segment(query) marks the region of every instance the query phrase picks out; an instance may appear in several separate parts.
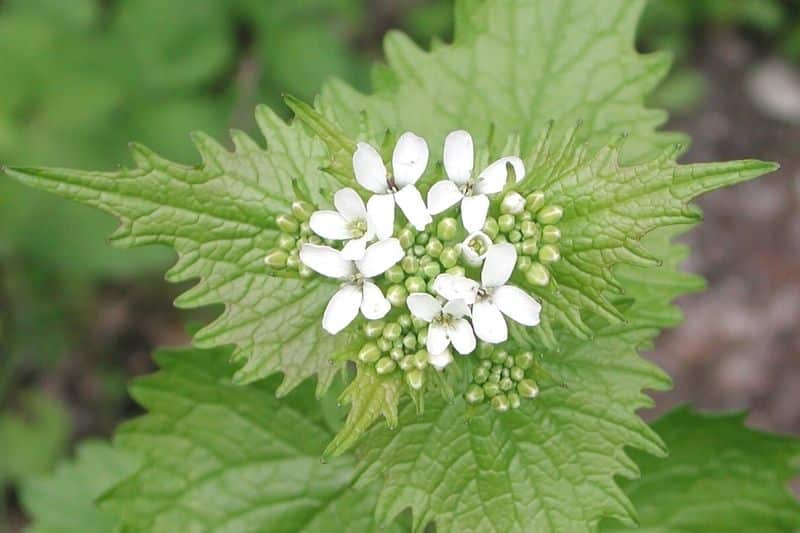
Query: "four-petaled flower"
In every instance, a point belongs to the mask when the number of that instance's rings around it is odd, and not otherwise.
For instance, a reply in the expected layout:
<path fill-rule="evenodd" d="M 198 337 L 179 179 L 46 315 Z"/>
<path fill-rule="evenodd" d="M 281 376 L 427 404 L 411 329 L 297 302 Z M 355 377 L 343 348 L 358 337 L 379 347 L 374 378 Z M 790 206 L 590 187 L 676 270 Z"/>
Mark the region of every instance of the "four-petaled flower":
<path fill-rule="evenodd" d="M 353 166 L 355 177 L 358 183 L 375 194 L 367 201 L 367 207 L 370 217 L 375 225 L 375 230 L 379 238 L 386 238 L 392 234 L 394 224 L 395 204 L 397 204 L 408 220 L 417 230 L 422 231 L 432 220 L 420 193 L 415 185 L 427 166 L 429 151 L 425 140 L 410 132 L 405 132 L 398 140 L 394 149 L 392 159 L 392 170 L 393 174 L 389 174 L 380 155 L 375 148 L 366 143 L 358 143 L 357 149 L 353 156 Z"/>
<path fill-rule="evenodd" d="M 323 238 L 333 240 L 348 240 L 341 251 L 342 258 L 349 260 L 358 260 L 363 258 L 367 243 L 375 238 L 376 232 L 363 201 L 353 188 L 345 188 L 336 192 L 334 196 L 334 205 L 337 211 L 327 210 L 316 211 L 312 214 L 309 221 L 310 229 Z M 378 237 L 384 239 L 391 236 L 391 233 Z"/>
<path fill-rule="evenodd" d="M 472 136 L 462 129 L 449 133 L 445 141 L 443 159 L 444 167 L 449 180 L 442 180 L 436 183 L 430 188 L 427 198 L 429 212 L 434 215 L 444 211 L 460 202 L 461 220 L 467 232 L 471 233 L 481 230 L 486 222 L 489 206 L 488 195 L 501 192 L 505 186 L 508 174 L 507 165 L 512 165 L 516 182 L 522 180 L 525 174 L 524 163 L 519 157 L 509 156 L 498 159 L 483 170 L 476 179 L 472 177 L 474 162 L 474 151 Z"/>
<path fill-rule="evenodd" d="M 517 255 L 514 246 L 508 243 L 493 244 L 487 252 L 481 273 L 481 283 L 462 276 L 447 274 L 440 274 L 434 282 L 433 289 L 441 296 L 448 300 L 462 300 L 472 305 L 472 323 L 476 336 L 487 343 L 501 343 L 508 339 L 508 329 L 504 315 L 526 326 L 539 325 L 541 305 L 526 292 L 520 288 L 507 284 L 516 265 Z"/>
<path fill-rule="evenodd" d="M 300 260 L 311 269 L 324 276 L 341 280 L 345 282 L 330 300 L 324 312 L 322 325 L 325 330 L 332 334 L 338 333 L 355 319 L 360 311 L 367 319 L 374 320 L 382 318 L 389 312 L 391 305 L 380 289 L 371 279 L 383 273 L 404 258 L 404 251 L 396 238 L 389 238 L 375 243 L 366 248 L 362 259 L 355 261 L 345 259 L 339 251 L 327 246 L 304 244 L 299 253 Z"/>
<path fill-rule="evenodd" d="M 430 354 L 437 355 L 443 353 L 451 344 L 462 356 L 471 353 L 476 348 L 476 340 L 471 326 L 466 318 L 470 313 L 469 309 L 464 300 L 451 300 L 443 306 L 436 298 L 426 293 L 411 293 L 407 299 L 407 306 L 412 314 L 430 324 L 428 328 L 426 347 Z"/>

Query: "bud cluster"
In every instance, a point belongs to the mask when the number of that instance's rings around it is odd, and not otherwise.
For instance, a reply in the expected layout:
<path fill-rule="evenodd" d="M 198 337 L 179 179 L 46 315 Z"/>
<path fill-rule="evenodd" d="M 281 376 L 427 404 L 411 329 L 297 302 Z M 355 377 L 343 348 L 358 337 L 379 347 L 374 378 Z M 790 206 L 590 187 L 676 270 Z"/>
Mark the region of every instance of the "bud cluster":
<path fill-rule="evenodd" d="M 267 266 L 276 270 L 287 269 L 295 271 L 303 278 L 307 278 L 314 274 L 312 270 L 301 262 L 299 258 L 299 251 L 305 243 L 318 244 L 331 244 L 330 242 L 321 238 L 313 233 L 308 222 L 315 209 L 310 203 L 299 200 L 292 203 L 291 210 L 292 214 L 282 214 L 277 216 L 275 220 L 280 232 L 276 240 L 276 247 L 268 252 L 264 260 Z"/>
<path fill-rule="evenodd" d="M 502 349 L 494 349 L 494 345 L 482 344 L 477 354 L 482 361 L 473 369 L 472 380 L 465 393 L 465 399 L 472 404 L 478 404 L 488 400 L 496 411 L 503 412 L 520 407 L 522 398 L 532 399 L 538 395 L 539 391 L 537 384 L 531 379 L 526 377 L 526 370 L 530 368 L 535 360 L 532 352 L 523 352 L 513 355 Z"/>
<path fill-rule="evenodd" d="M 563 217 L 563 209 L 557 205 L 545 205 L 545 194 L 540 191 L 535 191 L 524 197 L 516 192 L 507 192 L 500 205 L 500 215 L 496 218 L 489 216 L 483 230 L 495 243 L 508 242 L 514 245 L 518 254 L 517 269 L 524 273 L 526 281 L 532 285 L 545 286 L 550 283 L 550 274 L 548 266 L 560 259 L 559 241 L 562 234 L 555 224 Z"/>
<path fill-rule="evenodd" d="M 425 385 L 425 371 L 429 365 L 429 355 L 425 347 L 427 339 L 427 323 L 413 318 L 408 314 L 402 314 L 394 321 L 377 320 L 366 322 L 363 327 L 365 336 L 370 339 L 361 349 L 358 354 L 358 358 L 362 363 L 374 365 L 376 372 L 380 375 L 388 375 L 398 370 L 403 372 L 406 382 L 411 389 L 418 390 Z"/>

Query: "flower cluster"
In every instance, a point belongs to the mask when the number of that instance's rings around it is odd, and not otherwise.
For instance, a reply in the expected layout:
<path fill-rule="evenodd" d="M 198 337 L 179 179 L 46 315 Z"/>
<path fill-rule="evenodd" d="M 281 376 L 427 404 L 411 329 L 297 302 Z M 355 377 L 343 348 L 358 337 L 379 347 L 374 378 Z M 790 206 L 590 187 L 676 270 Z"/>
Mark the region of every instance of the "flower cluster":
<path fill-rule="evenodd" d="M 443 164 L 446 177 L 428 188 L 425 202 L 418 184 L 428 166 L 429 152 L 427 142 L 409 131 L 400 136 L 391 155 L 391 171 L 378 150 L 366 143 L 359 143 L 352 158 L 354 178 L 362 190 L 346 187 L 333 195 L 334 210 L 315 210 L 304 200 L 293 204 L 292 215 L 284 215 L 275 220 L 282 232 L 275 248 L 265 259 L 271 269 L 293 269 L 305 278 L 313 272 L 342 282 L 323 313 L 322 327 L 331 334 L 339 333 L 363 315 L 362 329 L 368 340 L 358 353 L 360 363 L 373 366 L 380 376 L 402 371 L 409 388 L 419 390 L 426 384 L 426 371 L 443 369 L 453 361 L 453 351 L 464 356 L 508 340 L 508 319 L 529 327 L 539 324 L 541 304 L 517 284 L 548 285 L 550 277 L 547 265 L 559 259 L 557 223 L 563 214 L 559 206 L 545 206 L 544 195 L 537 191 L 524 197 L 514 188 L 525 176 L 524 162 L 517 156 L 503 156 L 478 173 L 473 172 L 475 157 L 472 136 L 461 130 L 450 133 L 444 143 Z M 502 411 L 519 404 L 519 396 L 535 397 L 536 385 L 525 377 L 524 354 L 484 360 L 467 395 L 471 403 L 489 398 L 496 409 Z M 397 207 L 406 222 L 397 221 Z"/>

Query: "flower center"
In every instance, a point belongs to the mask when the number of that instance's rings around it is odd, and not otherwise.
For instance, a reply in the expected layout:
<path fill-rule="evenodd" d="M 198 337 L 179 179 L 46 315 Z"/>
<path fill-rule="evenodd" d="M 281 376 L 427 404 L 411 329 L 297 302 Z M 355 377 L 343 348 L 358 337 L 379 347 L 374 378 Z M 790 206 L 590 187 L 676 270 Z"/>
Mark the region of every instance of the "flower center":
<path fill-rule="evenodd" d="M 467 242 L 467 246 L 475 252 L 479 256 L 483 256 L 488 250 L 488 246 L 485 240 L 476 236 Z"/>
<path fill-rule="evenodd" d="M 387 185 L 390 192 L 395 193 L 399 191 L 399 188 L 396 183 L 394 176 L 388 173 L 387 174 Z"/>
<path fill-rule="evenodd" d="M 461 193 L 465 195 L 463 196 L 470 196 L 472 195 L 475 184 L 475 180 L 471 178 L 466 181 L 467 182 L 460 186 Z"/>
<path fill-rule="evenodd" d="M 348 224 L 348 228 L 352 234 L 352 238 L 357 239 L 363 237 L 366 233 L 368 228 L 367 223 L 365 219 L 360 218 L 353 220 Z"/>

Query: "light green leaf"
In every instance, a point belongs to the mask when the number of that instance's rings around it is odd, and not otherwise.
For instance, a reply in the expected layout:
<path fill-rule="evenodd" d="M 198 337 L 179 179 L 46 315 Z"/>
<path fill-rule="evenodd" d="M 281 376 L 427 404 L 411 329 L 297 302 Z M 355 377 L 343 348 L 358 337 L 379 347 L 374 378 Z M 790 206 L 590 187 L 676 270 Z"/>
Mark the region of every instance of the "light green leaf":
<path fill-rule="evenodd" d="M 138 531 L 192 531 L 349 532 L 374 531 L 373 510 L 377 494 L 373 485 L 360 490 L 352 487 L 355 476 L 354 457 L 341 457 L 327 464 L 321 461 L 322 452 L 333 435 L 307 386 L 280 401 L 275 398 L 275 379 L 245 386 L 232 384 L 230 368 L 225 361 L 228 350 L 161 352 L 156 357 L 162 369 L 158 374 L 138 380 L 131 388 L 132 394 L 149 413 L 121 427 L 115 437 L 115 448 L 142 456 L 142 467 L 108 493 L 102 507 L 120 516 L 125 527 Z"/>
<path fill-rule="evenodd" d="M 29 533 L 111 533 L 119 523 L 116 517 L 99 509 L 94 503 L 102 494 L 118 482 L 135 472 L 139 464 L 135 456 L 112 447 L 106 443 L 97 441 L 86 441 L 79 446 L 74 460 L 62 463 L 50 474 L 27 480 L 22 487 L 21 497 L 23 505 L 32 521 Z"/>
<path fill-rule="evenodd" d="M 777 436 L 745 428 L 745 414 L 721 415 L 696 413 L 688 408 L 680 408 L 659 419 L 651 426 L 664 440 L 669 449 L 669 458 L 657 458 L 639 453 L 632 454 L 641 470 L 641 480 L 624 480 L 621 485 L 636 507 L 641 525 L 636 531 L 651 532 L 738 532 L 742 531 L 781 532 L 800 530 L 800 503 L 788 488 L 788 482 L 797 474 L 800 463 L 800 442 L 795 438 Z M 601 531 L 634 531 L 607 520 L 602 524 Z"/>

